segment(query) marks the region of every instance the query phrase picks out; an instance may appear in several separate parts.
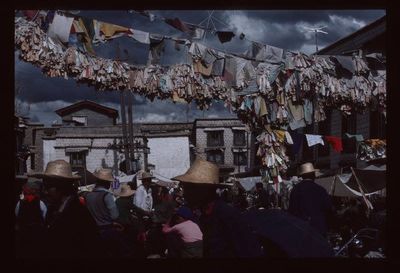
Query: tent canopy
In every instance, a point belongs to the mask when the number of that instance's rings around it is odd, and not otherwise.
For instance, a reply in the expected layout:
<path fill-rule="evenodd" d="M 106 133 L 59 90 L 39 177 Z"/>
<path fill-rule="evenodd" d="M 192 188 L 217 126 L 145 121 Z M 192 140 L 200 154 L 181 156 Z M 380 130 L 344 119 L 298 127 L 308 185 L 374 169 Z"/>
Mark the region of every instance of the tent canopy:
<path fill-rule="evenodd" d="M 317 178 L 315 182 L 326 189 L 328 193 L 334 196 L 343 197 L 353 197 L 362 196 L 356 178 L 353 174 L 343 174 L 341 175 L 337 175 L 321 178 Z M 370 195 L 382 190 L 386 187 L 386 167 L 382 166 L 381 168 L 373 167 L 370 166 L 364 169 L 354 169 L 355 174 L 357 177 L 365 194 Z"/>
<path fill-rule="evenodd" d="M 248 192 L 249 191 L 250 191 L 255 188 L 256 183 L 263 181 L 261 176 L 254 176 L 256 177 L 251 177 L 239 178 L 237 179 L 241 188 Z"/>

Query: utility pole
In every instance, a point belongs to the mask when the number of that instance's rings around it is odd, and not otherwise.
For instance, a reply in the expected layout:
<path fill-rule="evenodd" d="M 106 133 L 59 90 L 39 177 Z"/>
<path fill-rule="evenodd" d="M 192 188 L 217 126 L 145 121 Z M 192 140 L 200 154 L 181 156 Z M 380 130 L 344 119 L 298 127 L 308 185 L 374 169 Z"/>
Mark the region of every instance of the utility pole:
<path fill-rule="evenodd" d="M 326 28 L 326 26 L 319 27 L 315 28 L 311 28 L 306 26 L 303 26 L 303 27 L 305 30 L 310 32 L 314 32 L 315 38 L 316 50 L 316 54 L 318 51 L 317 34 L 318 33 L 329 34 L 321 29 Z"/>
<path fill-rule="evenodd" d="M 121 91 L 120 96 L 121 110 L 121 114 L 123 138 L 122 137 L 125 157 L 125 161 L 127 174 L 130 174 L 131 172 L 131 162 L 129 154 L 129 146 L 127 134 L 126 121 L 125 102 L 125 96 L 124 91 Z"/>
<path fill-rule="evenodd" d="M 129 152 L 129 146 L 130 146 L 128 141 L 126 124 L 125 99 L 125 95 L 124 91 L 120 91 L 121 116 L 122 125 L 121 123 L 123 136 L 122 138 L 124 154 L 125 154 L 125 163 L 127 175 L 131 173 L 131 162 Z M 116 60 L 120 62 L 120 51 L 119 44 L 117 41 L 116 56 L 117 56 Z"/>
<path fill-rule="evenodd" d="M 133 112 L 132 107 L 133 102 L 132 97 L 133 96 L 131 92 L 128 92 L 128 120 L 129 140 L 129 150 L 130 154 L 131 170 L 133 174 L 133 171 L 137 171 L 134 165 L 133 165 L 135 161 L 135 149 L 134 144 L 133 125 L 133 118 L 132 116 Z"/>

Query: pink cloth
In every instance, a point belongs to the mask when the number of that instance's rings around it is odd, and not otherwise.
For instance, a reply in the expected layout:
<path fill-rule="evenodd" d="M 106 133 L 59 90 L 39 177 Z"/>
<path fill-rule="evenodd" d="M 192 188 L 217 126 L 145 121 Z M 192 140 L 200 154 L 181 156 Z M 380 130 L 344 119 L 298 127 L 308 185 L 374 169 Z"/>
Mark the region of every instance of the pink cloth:
<path fill-rule="evenodd" d="M 198 225 L 195 223 L 189 220 L 185 221 L 172 227 L 167 226 L 169 225 L 164 225 L 162 230 L 164 234 L 165 233 L 176 232 L 181 235 L 182 240 L 187 243 L 198 241 L 200 241 L 203 239 L 203 235 Z"/>

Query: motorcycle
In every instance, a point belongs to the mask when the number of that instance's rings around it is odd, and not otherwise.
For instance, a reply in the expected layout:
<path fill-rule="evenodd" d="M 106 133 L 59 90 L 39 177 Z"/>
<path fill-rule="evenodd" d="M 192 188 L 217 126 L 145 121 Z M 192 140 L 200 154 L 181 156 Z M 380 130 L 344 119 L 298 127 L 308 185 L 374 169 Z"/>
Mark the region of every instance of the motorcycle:
<path fill-rule="evenodd" d="M 378 229 L 370 228 L 363 228 L 354 234 L 348 241 L 343 244 L 343 239 L 341 235 L 337 233 L 328 235 L 328 237 L 335 252 L 335 257 L 365 258 L 385 258 L 384 250 L 381 242 L 380 241 L 380 232 Z"/>

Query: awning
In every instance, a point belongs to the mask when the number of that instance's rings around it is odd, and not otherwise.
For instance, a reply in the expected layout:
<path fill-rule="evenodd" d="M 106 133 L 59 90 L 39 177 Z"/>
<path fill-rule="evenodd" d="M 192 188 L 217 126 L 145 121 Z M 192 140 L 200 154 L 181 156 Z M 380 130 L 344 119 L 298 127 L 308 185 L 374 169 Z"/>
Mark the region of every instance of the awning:
<path fill-rule="evenodd" d="M 323 187 L 330 195 L 340 197 L 351 197 L 362 196 L 357 182 L 355 179 L 354 175 L 350 173 L 351 174 L 344 174 L 315 179 L 315 183 L 316 183 Z M 356 169 L 354 170 L 366 196 L 379 193 L 381 191 L 386 188 L 386 173 L 385 171 L 365 169 Z"/>
<path fill-rule="evenodd" d="M 232 127 L 232 130 L 239 130 L 246 131 L 246 127 Z"/>
<path fill-rule="evenodd" d="M 206 128 L 203 130 L 207 132 L 208 131 L 224 131 L 224 128 L 222 127 L 218 127 L 216 128 Z"/>
<path fill-rule="evenodd" d="M 88 151 L 88 147 L 68 147 L 70 148 L 66 148 L 65 151 L 68 153 L 72 153 L 81 152 Z"/>

